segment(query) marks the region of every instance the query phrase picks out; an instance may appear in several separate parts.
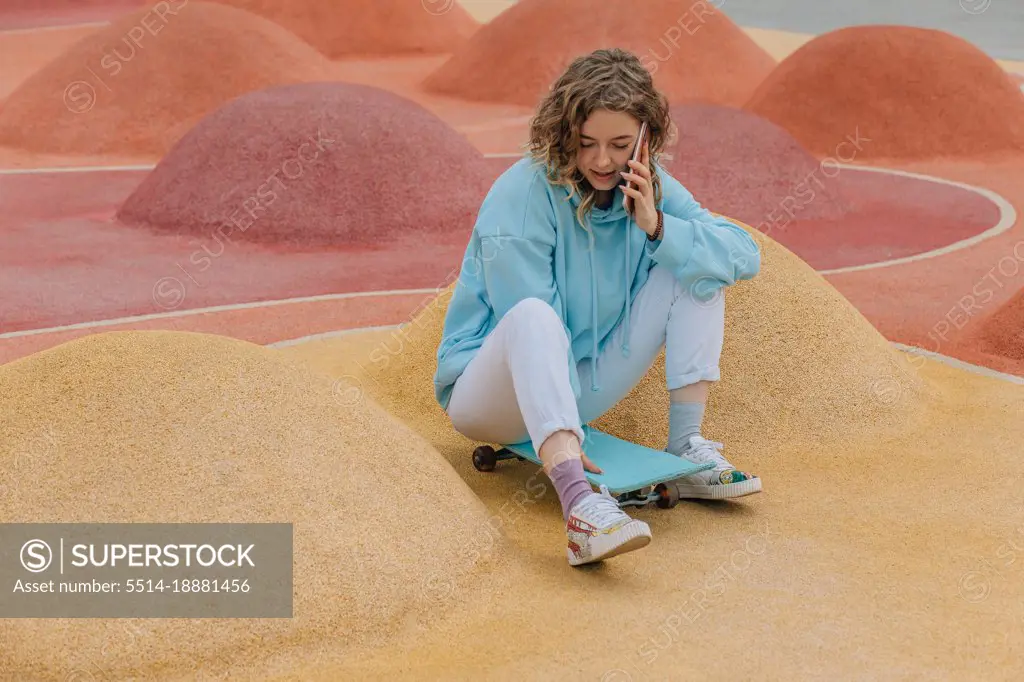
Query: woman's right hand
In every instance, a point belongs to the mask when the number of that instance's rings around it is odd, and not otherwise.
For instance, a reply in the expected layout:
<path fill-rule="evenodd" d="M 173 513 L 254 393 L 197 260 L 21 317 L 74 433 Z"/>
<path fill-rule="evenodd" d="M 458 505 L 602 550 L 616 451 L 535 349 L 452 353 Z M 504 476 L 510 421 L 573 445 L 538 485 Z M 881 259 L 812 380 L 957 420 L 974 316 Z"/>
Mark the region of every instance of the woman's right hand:
<path fill-rule="evenodd" d="M 581 459 L 584 469 L 589 472 L 598 474 L 602 474 L 603 470 L 593 463 L 585 454 L 581 454 Z"/>

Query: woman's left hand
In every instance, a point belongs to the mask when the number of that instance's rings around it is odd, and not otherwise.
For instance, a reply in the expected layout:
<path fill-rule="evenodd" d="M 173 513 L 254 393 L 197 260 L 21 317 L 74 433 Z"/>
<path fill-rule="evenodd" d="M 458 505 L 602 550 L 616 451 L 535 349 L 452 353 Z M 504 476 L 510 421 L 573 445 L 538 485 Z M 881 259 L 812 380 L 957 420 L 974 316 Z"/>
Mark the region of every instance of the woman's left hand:
<path fill-rule="evenodd" d="M 646 140 L 641 153 L 641 160 L 637 162 L 631 160 L 627 162 L 632 172 L 621 172 L 622 178 L 635 184 L 638 188 L 633 188 L 623 185 L 621 189 L 626 196 L 632 199 L 633 205 L 632 214 L 635 222 L 639 228 L 649 235 L 653 235 L 657 227 L 657 210 L 654 198 L 651 174 L 649 167 L 649 149 Z"/>

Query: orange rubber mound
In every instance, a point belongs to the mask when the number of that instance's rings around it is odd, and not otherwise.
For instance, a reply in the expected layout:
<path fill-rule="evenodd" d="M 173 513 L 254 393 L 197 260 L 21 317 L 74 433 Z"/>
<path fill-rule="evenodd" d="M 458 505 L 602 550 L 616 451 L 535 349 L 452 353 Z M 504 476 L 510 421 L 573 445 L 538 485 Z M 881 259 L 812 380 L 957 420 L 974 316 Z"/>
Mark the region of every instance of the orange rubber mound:
<path fill-rule="evenodd" d="M 198 119 L 238 95 L 280 84 L 323 79 L 328 62 L 311 47 L 270 21 L 227 6 L 192 0 L 175 14 L 161 12 L 166 2 L 125 16 L 79 42 L 30 77 L 9 95 L 0 113 L 0 144 L 39 153 L 163 155 Z"/>
<path fill-rule="evenodd" d="M 444 122 L 419 105 L 387 91 L 363 85 L 343 83 L 316 83 L 276 87 L 237 98 L 203 120 L 176 145 L 120 208 L 116 217 L 125 223 L 163 233 L 197 237 L 212 257 L 218 256 L 227 240 L 288 246 L 378 246 L 397 240 L 467 239 L 492 176 L 479 152 Z"/>
<path fill-rule="evenodd" d="M 908 159 L 975 156 L 995 153 L 1024 151 L 1024 96 L 1008 75 L 989 56 L 965 40 L 942 31 L 900 26 L 857 26 L 840 29 L 815 38 L 786 58 L 758 89 L 745 108 L 782 126 L 814 154 L 835 155 L 838 146 L 857 131 L 869 141 L 858 158 Z"/>
<path fill-rule="evenodd" d="M 981 351 L 1017 360 L 1024 361 L 1024 290 L 1020 290 L 1016 295 L 1001 306 L 988 318 L 984 320 L 979 333 L 975 340 Z"/>
<path fill-rule="evenodd" d="M 332 59 L 356 56 L 374 56 L 398 54 L 431 54 L 451 52 L 464 43 L 480 26 L 456 0 L 281 0 L 213 0 L 266 17 L 291 31 Z"/>
<path fill-rule="evenodd" d="M 775 66 L 775 60 L 711 3 L 680 3 L 673 0 L 648 0 L 640 3 L 629 0 L 521 0 L 481 28 L 466 45 L 423 81 L 424 88 L 431 92 L 471 100 L 534 106 L 572 59 L 600 48 L 620 47 L 636 54 L 653 76 L 656 84 L 673 102 L 693 100 L 741 107 Z"/>

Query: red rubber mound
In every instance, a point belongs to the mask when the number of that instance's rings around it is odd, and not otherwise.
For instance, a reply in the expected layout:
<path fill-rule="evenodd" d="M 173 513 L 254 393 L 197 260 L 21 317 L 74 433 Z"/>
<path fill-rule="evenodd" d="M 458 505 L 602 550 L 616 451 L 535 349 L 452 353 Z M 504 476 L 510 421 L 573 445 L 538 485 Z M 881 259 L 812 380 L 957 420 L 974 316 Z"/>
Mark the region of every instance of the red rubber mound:
<path fill-rule="evenodd" d="M 157 0 L 0 0 L 0 30 L 14 30 L 50 26 L 55 26 L 108 21 L 114 18 L 136 10 L 143 6 L 155 4 Z M 188 0 L 163 0 L 168 10 L 183 4 Z"/>
<path fill-rule="evenodd" d="M 0 0 L 0 30 L 21 30 L 33 28 L 104 22 L 108 22 L 117 17 L 136 10 L 149 4 L 157 4 L 155 0 Z M 164 0 L 169 8 L 182 4 L 185 0 Z"/>
<path fill-rule="evenodd" d="M 419 235 L 425 240 L 466 239 L 493 178 L 478 151 L 442 121 L 417 104 L 386 91 L 362 85 L 339 83 L 316 83 L 271 88 L 236 99 L 207 117 L 176 145 L 121 207 L 117 216 L 123 222 L 166 233 L 195 237 L 215 252 L 227 240 L 289 246 L 376 246 Z"/>
<path fill-rule="evenodd" d="M 672 118 L 679 130 L 678 140 L 666 151 L 673 159 L 662 157 L 663 166 L 688 189 L 701 204 L 718 213 L 734 217 L 771 236 L 814 267 L 823 269 L 862 265 L 925 252 L 978 234 L 995 225 L 1001 217 L 998 208 L 988 199 L 961 188 L 897 175 L 870 172 L 841 166 L 835 158 L 816 159 L 781 128 L 746 111 L 712 105 L 690 104 L 673 107 Z M 842 151 L 843 158 L 854 160 L 865 143 L 852 137 Z"/>
<path fill-rule="evenodd" d="M 684 105 L 672 108 L 673 119 L 681 129 L 680 139 L 670 148 L 674 158 L 661 157 L 662 165 L 708 209 L 740 220 L 776 240 L 817 270 L 865 265 L 920 254 L 976 236 L 998 224 L 1002 217 L 999 206 L 977 192 L 937 181 L 838 165 L 833 159 L 816 160 L 778 128 L 746 112 L 712 105 Z M 517 156 L 488 159 L 491 179 L 517 161 Z"/>
<path fill-rule="evenodd" d="M 479 24 L 454 0 L 287 0 L 214 0 L 261 15 L 285 27 L 332 59 L 356 56 L 373 56 L 397 54 L 427 54 L 452 52 L 477 30 Z"/>
<path fill-rule="evenodd" d="M 162 155 L 196 120 L 236 96 L 275 85 L 322 79 L 327 61 L 311 47 L 272 22 L 231 7 L 192 0 L 175 14 L 162 11 L 167 3 L 156 3 L 152 8 L 124 16 L 106 28 L 88 36 L 32 76 L 9 95 L 0 113 L 0 144 L 42 153 Z"/>
<path fill-rule="evenodd" d="M 857 131 L 870 140 L 860 158 L 915 158 L 958 157 L 1024 150 L 1024 96 L 1010 78 L 990 57 L 966 41 L 942 31 L 899 26 L 855 26 L 834 31 L 813 39 L 784 60 L 756 92 L 745 108 L 782 126 L 813 153 L 832 156 L 841 140 Z"/>
<path fill-rule="evenodd" d="M 150 0 L 0 0 L 0 12 L 45 11 L 73 10 L 82 8 L 131 7 L 137 7 L 150 4 Z M 166 4 L 172 9 L 186 4 L 187 0 L 166 0 Z"/>
<path fill-rule="evenodd" d="M 991 354 L 1003 356 L 1015 360 L 1024 361 L 1024 288 L 1015 295 L 1015 296 L 1005 303 L 983 322 L 979 333 L 974 340 L 980 350 Z M 1024 272 L 1024 262 L 1019 261 L 1012 266 L 1001 262 L 1007 272 L 1011 270 Z M 1004 258 L 1003 262 L 1013 260 L 1012 258 Z M 1018 248 L 1024 257 L 1024 249 Z M 994 289 L 995 285 L 990 285 L 989 289 Z"/>
<path fill-rule="evenodd" d="M 468 43 L 422 83 L 428 91 L 465 99 L 533 106 L 574 58 L 600 48 L 619 47 L 635 53 L 653 75 L 656 85 L 673 101 L 698 100 L 741 107 L 775 65 L 775 60 L 710 2 L 682 3 L 675 0 L 600 0 L 521 0 L 481 28 Z"/>
<path fill-rule="evenodd" d="M 671 116 L 679 131 L 678 139 L 664 151 L 672 159 L 662 158 L 662 164 L 675 177 L 703 204 L 711 210 L 736 218 L 752 226 L 762 223 L 768 214 L 782 205 L 790 207 L 794 219 L 832 219 L 844 215 L 847 209 L 836 182 L 826 175 L 834 172 L 829 166 L 823 169 L 820 161 L 804 149 L 789 133 L 772 123 L 739 109 L 705 104 L 687 104 L 671 108 Z"/>

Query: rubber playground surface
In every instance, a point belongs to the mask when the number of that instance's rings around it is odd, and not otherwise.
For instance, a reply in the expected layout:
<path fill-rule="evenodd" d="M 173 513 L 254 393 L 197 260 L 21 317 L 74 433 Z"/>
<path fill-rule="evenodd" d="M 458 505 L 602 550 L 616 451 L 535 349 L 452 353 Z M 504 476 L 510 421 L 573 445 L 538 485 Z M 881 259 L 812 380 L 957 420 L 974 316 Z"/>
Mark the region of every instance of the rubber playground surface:
<path fill-rule="evenodd" d="M 518 3 L 395 2 L 389 23 L 353 2 L 341 21 L 323 0 L 255 2 L 0 2 L 0 439 L 0 521 L 282 521 L 295 524 L 295 612 L 291 620 L 4 619 L 0 666 L 19 679 L 327 679 L 383 675 L 406 678 L 738 679 L 757 678 L 1012 679 L 1024 672 L 1024 587 L 1016 560 L 1024 542 L 1024 132 L 1023 66 L 990 58 L 978 47 L 939 31 L 865 25 L 816 37 L 737 26 L 721 11 L 654 1 L 627 27 L 628 4 L 523 0 Z M 765 493 L 734 503 L 682 504 L 673 511 L 639 510 L 656 535 L 652 547 L 586 571 L 567 567 L 554 491 L 527 498 L 534 466 L 505 464 L 486 476 L 468 464 L 472 443 L 452 432 L 430 403 L 431 340 L 443 313 L 444 290 L 456 279 L 476 210 L 491 183 L 521 155 L 534 100 L 559 59 L 598 47 L 593 36 L 645 53 L 671 100 L 680 137 L 664 164 L 706 207 L 747 224 L 766 247 L 765 273 L 730 295 L 722 390 L 709 403 L 708 428 L 730 456 L 764 477 Z M 655 380 L 607 419 L 607 430 L 654 444 L 664 435 Z"/>

